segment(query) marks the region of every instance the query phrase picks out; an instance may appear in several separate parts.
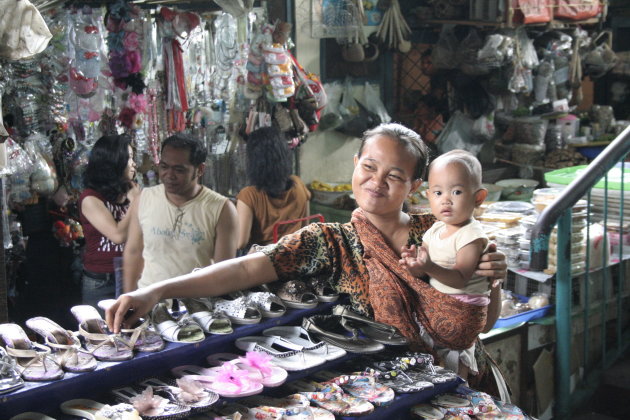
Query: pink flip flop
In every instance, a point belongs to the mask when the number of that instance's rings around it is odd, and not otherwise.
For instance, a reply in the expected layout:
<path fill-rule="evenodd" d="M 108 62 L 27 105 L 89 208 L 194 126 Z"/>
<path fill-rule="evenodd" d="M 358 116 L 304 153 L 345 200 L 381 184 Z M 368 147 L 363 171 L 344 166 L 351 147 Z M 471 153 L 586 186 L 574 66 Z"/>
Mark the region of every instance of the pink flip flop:
<path fill-rule="evenodd" d="M 231 353 L 218 353 L 210 355 L 206 359 L 211 366 L 219 366 L 226 363 L 234 364 L 238 368 L 250 371 L 250 380 L 260 382 L 263 386 L 270 387 L 280 386 L 286 381 L 288 374 L 286 370 L 274 365 L 271 361 L 272 357 L 266 353 L 252 351 L 248 351 L 244 357 Z"/>
<path fill-rule="evenodd" d="M 203 385 L 205 389 L 215 392 L 223 397 L 230 398 L 240 397 L 258 394 L 263 391 L 263 386 L 260 382 L 250 380 L 250 373 L 248 370 L 238 369 L 234 364 L 226 363 L 218 367 L 208 368 L 192 365 L 184 365 L 171 369 L 171 373 L 177 377 L 191 379 L 197 381 Z"/>

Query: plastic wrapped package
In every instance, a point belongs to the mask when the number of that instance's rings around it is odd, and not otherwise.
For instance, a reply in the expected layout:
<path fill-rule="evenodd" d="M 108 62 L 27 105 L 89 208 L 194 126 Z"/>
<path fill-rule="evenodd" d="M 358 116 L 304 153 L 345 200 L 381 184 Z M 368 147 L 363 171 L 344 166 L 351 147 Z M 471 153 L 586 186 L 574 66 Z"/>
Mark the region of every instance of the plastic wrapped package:
<path fill-rule="evenodd" d="M 30 175 L 33 170 L 34 164 L 26 151 L 16 142 L 9 137 L 6 142 L 7 148 L 7 154 L 9 157 L 8 164 L 10 187 L 8 197 L 10 203 L 22 203 L 30 199 L 32 196 L 29 185 L 29 181 Z"/>

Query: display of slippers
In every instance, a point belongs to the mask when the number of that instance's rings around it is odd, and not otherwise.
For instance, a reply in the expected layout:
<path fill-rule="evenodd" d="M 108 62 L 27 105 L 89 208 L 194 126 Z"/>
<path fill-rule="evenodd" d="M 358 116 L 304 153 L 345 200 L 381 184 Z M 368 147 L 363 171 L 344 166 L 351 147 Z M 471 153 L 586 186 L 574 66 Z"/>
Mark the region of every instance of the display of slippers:
<path fill-rule="evenodd" d="M 19 373 L 15 359 L 14 359 L 8 355 L 4 348 L 0 347 L 0 395 L 14 391 L 24 386 L 24 382 Z"/>
<path fill-rule="evenodd" d="M 372 375 L 350 374 L 352 375 L 341 375 L 327 381 L 326 383 L 334 383 L 340 386 L 348 394 L 368 401 L 376 406 L 384 406 L 389 404 L 393 401 L 395 394 L 393 389 L 381 383 Z"/>
<path fill-rule="evenodd" d="M 180 405 L 172 402 L 168 399 L 154 394 L 152 386 L 148 386 L 140 393 L 130 387 L 123 387 L 111 390 L 116 399 L 124 403 L 132 404 L 144 420 L 163 420 L 182 419 L 190 416 L 190 408 L 186 406 Z"/>
<path fill-rule="evenodd" d="M 269 354 L 261 352 L 251 351 L 246 353 L 245 357 L 230 353 L 218 353 L 210 355 L 206 359 L 211 366 L 219 366 L 225 363 L 230 363 L 235 364 L 237 368 L 250 371 L 250 380 L 260 382 L 267 387 L 274 387 L 282 385 L 286 381 L 288 374 L 286 370 L 271 363 L 272 358 Z"/>
<path fill-rule="evenodd" d="M 78 305 L 71 308 L 72 313 L 79 323 L 79 334 L 84 337 L 87 350 L 94 355 L 95 358 L 102 361 L 117 361 L 128 360 L 133 357 L 133 346 L 125 339 L 120 335 L 115 335 L 110 332 L 105 322 L 97 310 L 93 306 L 87 305 Z"/>
<path fill-rule="evenodd" d="M 178 300 L 185 306 L 188 313 L 193 320 L 207 333 L 221 335 L 233 333 L 233 330 L 230 319 L 222 312 L 217 310 L 213 310 L 206 305 L 206 303 L 199 299 L 187 298 Z"/>
<path fill-rule="evenodd" d="M 142 388 L 152 387 L 154 393 L 169 399 L 173 403 L 190 408 L 191 413 L 202 412 L 207 410 L 217 402 L 219 398 L 219 394 L 204 389 L 202 385 L 196 381 L 185 378 L 178 378 L 176 381 L 176 386 L 170 385 L 156 378 L 149 378 L 139 383 Z"/>
<path fill-rule="evenodd" d="M 283 300 L 287 307 L 301 309 L 307 309 L 314 308 L 318 303 L 318 298 L 308 287 L 303 281 L 295 280 L 285 282 L 276 282 L 277 289 L 274 291 L 277 296 Z"/>
<path fill-rule="evenodd" d="M 363 416 L 371 413 L 375 408 L 373 404 L 363 399 L 355 397 L 345 393 L 339 385 L 332 383 L 322 384 L 312 381 L 298 379 L 290 384 L 290 388 L 294 391 L 299 392 L 308 398 L 312 404 L 327 410 L 335 415 L 344 416 Z"/>
<path fill-rule="evenodd" d="M 267 353 L 273 357 L 272 361 L 276 365 L 288 371 L 297 371 L 307 369 L 324 363 L 326 359 L 303 351 L 303 347 L 290 342 L 280 337 L 249 336 L 238 338 L 235 342 L 235 346 L 244 351 L 253 351 Z"/>
<path fill-rule="evenodd" d="M 302 326 L 305 330 L 314 335 L 318 338 L 347 351 L 355 353 L 376 353 L 381 351 L 385 348 L 383 344 L 369 338 L 359 336 L 357 330 L 353 331 L 350 337 L 349 332 L 341 326 L 342 317 L 335 315 L 315 315 L 309 317 L 303 318 Z"/>
<path fill-rule="evenodd" d="M 393 326 L 378 322 L 352 311 L 349 306 L 341 305 L 337 305 L 333 307 L 332 314 L 342 317 L 341 324 L 347 331 L 359 330 L 363 335 L 376 341 L 388 345 L 408 345 L 408 340 Z"/>
<path fill-rule="evenodd" d="M 97 362 L 93 355 L 86 353 L 75 333 L 64 329 L 58 324 L 48 318 L 39 316 L 27 320 L 26 325 L 36 333 L 43 337 L 45 345 L 51 348 L 54 357 L 62 369 L 68 372 L 85 372 L 94 370 L 97 366 Z"/>
<path fill-rule="evenodd" d="M 415 372 L 409 369 L 407 364 L 396 363 L 395 361 L 366 361 L 357 363 L 363 366 L 369 366 L 363 369 L 369 374 L 377 377 L 378 382 L 391 388 L 398 393 L 411 393 L 433 388 L 434 384 L 415 374 Z"/>
<path fill-rule="evenodd" d="M 317 407 L 312 407 L 308 398 L 301 394 L 297 393 L 280 398 L 276 398 L 265 395 L 257 395 L 243 398 L 238 402 L 248 407 L 272 407 L 280 409 L 284 411 L 282 419 L 291 420 L 334 420 L 336 416 L 327 410 Z"/>
<path fill-rule="evenodd" d="M 176 320 L 168 309 L 165 303 L 161 302 L 154 307 L 151 313 L 151 320 L 154 327 L 164 340 L 180 343 L 193 343 L 201 341 L 205 339 L 204 333 L 201 327 L 187 314 L 182 316 Z"/>
<path fill-rule="evenodd" d="M 156 352 L 161 350 L 165 347 L 165 343 L 161 336 L 151 328 L 149 320 L 141 318 L 133 328 L 125 329 L 121 329 L 121 334 L 134 350 L 141 352 Z M 98 302 L 98 306 L 105 311 L 116 301 L 113 299 L 106 299 Z"/>
<path fill-rule="evenodd" d="M 61 403 L 60 408 L 63 413 L 79 417 L 83 419 L 91 420 L 102 419 L 120 420 L 127 419 L 140 419 L 138 412 L 131 404 L 124 403 L 113 405 L 104 404 L 90 399 L 74 399 Z"/>
<path fill-rule="evenodd" d="M 19 325 L 11 323 L 0 324 L 0 338 L 5 347 L 7 354 L 15 359 L 16 363 L 15 367 L 25 381 L 48 381 L 60 379 L 64 376 L 64 372 L 51 355 L 51 348 L 30 341 L 23 329 Z"/>
<path fill-rule="evenodd" d="M 190 379 L 199 382 L 205 389 L 216 393 L 223 397 L 232 398 L 253 395 L 262 392 L 264 386 L 258 381 L 254 380 L 250 380 L 250 371 L 239 368 L 233 364 L 226 363 L 218 367 L 208 368 L 192 365 L 184 365 L 171 369 L 171 374 L 176 377 Z"/>
<path fill-rule="evenodd" d="M 299 326 L 279 326 L 267 329 L 263 331 L 263 336 L 280 337 L 297 345 L 303 347 L 303 351 L 323 358 L 328 361 L 340 358 L 346 355 L 346 350 L 326 342 L 313 340 L 307 331 L 303 328 Z"/>

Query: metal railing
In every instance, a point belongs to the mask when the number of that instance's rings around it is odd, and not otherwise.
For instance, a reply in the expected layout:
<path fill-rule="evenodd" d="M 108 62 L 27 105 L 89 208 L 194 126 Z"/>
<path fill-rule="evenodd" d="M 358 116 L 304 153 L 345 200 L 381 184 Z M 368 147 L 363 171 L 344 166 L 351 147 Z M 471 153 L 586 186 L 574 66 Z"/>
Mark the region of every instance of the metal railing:
<path fill-rule="evenodd" d="M 572 410 L 579 406 L 589 398 L 600 381 L 602 371 L 611 366 L 630 345 L 630 327 L 624 317 L 628 318 L 628 288 L 625 282 L 625 270 L 630 261 L 624 261 L 623 238 L 624 225 L 628 226 L 630 214 L 624 219 L 624 180 L 624 172 L 630 168 L 630 162 L 625 162 L 630 151 L 630 127 L 628 127 L 599 154 L 584 171 L 565 188 L 556 200 L 542 212 L 532 230 L 530 249 L 530 271 L 540 271 L 547 268 L 550 235 L 557 222 L 557 270 L 555 274 L 556 340 L 555 361 L 556 369 L 554 418 L 569 418 Z M 572 207 L 583 198 L 587 199 L 586 242 L 586 256 L 583 274 L 578 275 L 572 271 L 571 253 L 572 247 Z M 617 255 L 608 255 L 610 247 L 608 233 L 601 236 L 603 267 L 599 270 L 591 270 L 590 261 L 591 222 L 596 218 L 603 225 L 603 232 L 609 232 L 609 225 L 618 224 L 619 251 Z M 571 390 L 571 364 L 572 346 L 579 343 L 572 343 L 572 337 L 582 330 L 582 359 L 583 375 L 578 379 L 575 389 Z M 581 310 L 572 311 L 573 285 L 574 276 L 578 278 Z M 600 337 L 590 337 L 594 318 L 599 319 Z M 591 277 L 597 275 L 601 283 L 601 290 L 591 290 Z M 608 217 L 612 205 L 618 208 L 618 219 Z M 601 349 L 592 348 L 591 339 L 601 341 Z M 596 303 L 590 296 L 601 291 L 602 299 Z M 592 193 L 595 187 L 597 194 L 597 206 L 593 204 Z M 612 182 L 608 182 L 611 176 L 620 178 L 620 182 Z M 609 259 L 618 261 L 616 269 L 614 264 L 607 265 Z M 610 273 L 613 269 L 619 270 L 615 279 Z M 591 215 L 596 206 L 598 215 Z M 622 310 L 625 303 L 626 311 Z"/>

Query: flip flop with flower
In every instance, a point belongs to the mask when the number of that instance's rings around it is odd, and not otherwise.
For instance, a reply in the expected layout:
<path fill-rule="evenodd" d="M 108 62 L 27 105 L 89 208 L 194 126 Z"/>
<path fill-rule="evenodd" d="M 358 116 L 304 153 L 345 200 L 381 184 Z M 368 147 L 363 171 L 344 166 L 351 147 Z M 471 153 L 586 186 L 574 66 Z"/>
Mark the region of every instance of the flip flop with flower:
<path fill-rule="evenodd" d="M 187 378 L 182 378 L 176 379 L 176 386 L 170 385 L 157 378 L 149 378 L 138 384 L 143 387 L 152 387 L 154 392 L 159 395 L 168 398 L 172 402 L 184 406 L 189 407 L 192 413 L 205 411 L 209 409 L 212 405 L 216 403 L 219 397 L 215 392 L 208 391 L 197 381 Z"/>
<path fill-rule="evenodd" d="M 205 389 L 211 391 L 215 392 L 221 396 L 229 398 L 247 396 L 260 393 L 263 389 L 263 385 L 258 381 L 254 381 L 250 379 L 251 371 L 240 369 L 235 364 L 229 363 L 225 363 L 219 367 L 207 368 L 191 365 L 186 365 L 174 368 L 170 371 L 176 377 L 192 379 L 200 382 Z"/>
<path fill-rule="evenodd" d="M 229 363 L 236 365 L 239 369 L 243 369 L 250 372 L 250 380 L 260 382 L 263 386 L 270 387 L 280 386 L 286 381 L 288 374 L 286 370 L 272 364 L 273 357 L 267 353 L 254 351 L 248 351 L 244 357 L 229 353 L 219 353 L 208 356 L 206 360 L 212 366 L 218 366 L 222 364 Z"/>

